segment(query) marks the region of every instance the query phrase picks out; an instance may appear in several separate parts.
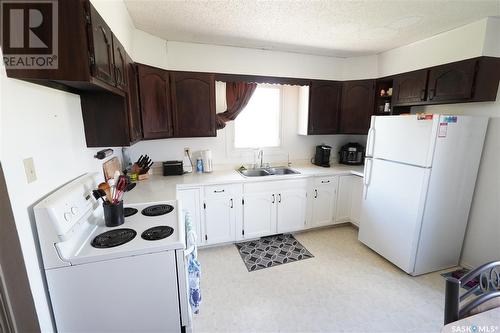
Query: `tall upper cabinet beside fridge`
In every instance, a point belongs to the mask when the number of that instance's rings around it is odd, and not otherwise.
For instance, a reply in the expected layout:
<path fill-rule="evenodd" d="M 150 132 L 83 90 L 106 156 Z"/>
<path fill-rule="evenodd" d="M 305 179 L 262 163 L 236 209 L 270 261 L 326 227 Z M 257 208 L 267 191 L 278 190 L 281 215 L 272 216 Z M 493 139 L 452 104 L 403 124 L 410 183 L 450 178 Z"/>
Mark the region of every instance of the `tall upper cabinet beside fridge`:
<path fill-rule="evenodd" d="M 359 240 L 411 275 L 417 275 L 454 266 L 458 264 L 487 126 L 488 118 L 464 116 L 426 114 L 422 115 L 388 116 L 373 116 L 371 122 L 366 153 L 363 201 L 359 234 Z"/>

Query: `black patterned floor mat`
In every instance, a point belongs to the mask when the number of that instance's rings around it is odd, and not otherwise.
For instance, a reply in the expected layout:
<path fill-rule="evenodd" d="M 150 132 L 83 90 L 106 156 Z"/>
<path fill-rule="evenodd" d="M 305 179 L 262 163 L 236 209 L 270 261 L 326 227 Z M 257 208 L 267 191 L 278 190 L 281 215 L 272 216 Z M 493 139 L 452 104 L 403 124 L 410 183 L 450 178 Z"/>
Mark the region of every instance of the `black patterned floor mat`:
<path fill-rule="evenodd" d="M 278 265 L 310 258 L 314 257 L 307 249 L 290 234 L 281 234 L 278 235 L 266 237 L 256 240 L 245 242 L 235 244 L 249 272 Z"/>

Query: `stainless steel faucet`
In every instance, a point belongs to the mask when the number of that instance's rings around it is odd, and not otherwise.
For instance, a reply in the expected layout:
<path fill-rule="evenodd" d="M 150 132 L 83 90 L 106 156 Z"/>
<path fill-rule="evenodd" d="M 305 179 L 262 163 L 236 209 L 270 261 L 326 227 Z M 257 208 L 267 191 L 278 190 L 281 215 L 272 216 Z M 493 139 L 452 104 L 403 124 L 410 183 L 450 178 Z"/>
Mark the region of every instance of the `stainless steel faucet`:
<path fill-rule="evenodd" d="M 258 154 L 258 159 L 260 159 L 260 168 L 263 168 L 264 164 L 263 163 L 263 156 L 264 154 L 263 150 L 260 150 Z"/>

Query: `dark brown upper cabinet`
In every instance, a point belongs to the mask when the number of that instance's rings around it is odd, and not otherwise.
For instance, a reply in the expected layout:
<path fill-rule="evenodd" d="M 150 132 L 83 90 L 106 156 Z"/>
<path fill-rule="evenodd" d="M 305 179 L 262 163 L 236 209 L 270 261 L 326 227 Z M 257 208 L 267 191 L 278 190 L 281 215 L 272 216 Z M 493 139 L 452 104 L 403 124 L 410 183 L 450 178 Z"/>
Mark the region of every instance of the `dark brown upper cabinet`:
<path fill-rule="evenodd" d="M 115 59 L 120 57 L 114 55 L 113 43 L 119 45 L 118 41 L 106 23 L 88 0 L 66 0 L 58 2 L 58 31 L 57 40 L 58 44 L 57 51 L 57 68 L 51 69 L 19 69 L 7 68 L 8 77 L 21 79 L 35 83 L 79 94 L 84 91 L 108 91 L 125 96 L 125 91 L 120 83 L 117 87 L 115 66 L 119 66 L 124 64 L 115 64 Z M 120 50 L 124 49 L 120 45 Z"/>
<path fill-rule="evenodd" d="M 341 99 L 342 84 L 340 82 L 332 81 L 321 81 L 312 81 L 310 86 L 309 97 L 308 130 L 308 135 L 325 134 L 334 134 L 338 133 L 340 103 Z"/>
<path fill-rule="evenodd" d="M 98 13 L 93 6 L 90 6 L 90 23 L 89 28 L 91 32 L 92 43 L 89 44 L 90 50 L 90 59 L 92 72 L 92 76 L 110 85 L 115 85 L 114 57 L 113 56 L 113 35 L 111 29 L 109 28 L 104 20 Z"/>
<path fill-rule="evenodd" d="M 153 139 L 168 138 L 173 136 L 172 118 L 170 92 L 169 73 L 164 70 L 140 64 L 138 64 L 138 77 L 140 97 L 141 113 L 143 132 L 144 139 Z"/>
<path fill-rule="evenodd" d="M 126 52 L 124 48 L 117 38 L 113 34 L 113 68 L 116 86 L 124 91 L 128 91 L 128 70 L 129 64 L 133 62 Z"/>
<path fill-rule="evenodd" d="M 444 101 L 465 100 L 470 99 L 472 96 L 473 83 L 477 64 L 477 59 L 469 59 L 469 60 L 443 65 L 431 68 L 429 72 L 429 76 L 427 100 L 434 102 Z"/>
<path fill-rule="evenodd" d="M 139 100 L 138 77 L 137 66 L 133 63 L 131 59 L 127 57 L 127 73 L 126 71 L 128 86 L 128 92 L 127 96 L 128 106 L 129 135 L 131 144 L 141 140 L 143 136 L 142 128 L 141 113 Z"/>
<path fill-rule="evenodd" d="M 394 77 L 393 98 L 393 105 L 409 105 L 418 104 L 424 102 L 426 99 L 427 83 L 428 71 L 429 70 L 426 69 L 397 75 Z"/>
<path fill-rule="evenodd" d="M 375 80 L 358 80 L 354 81 L 346 81 L 342 83 L 342 99 L 340 115 L 340 123 L 339 132 L 343 134 L 367 134 L 370 124 L 371 115 L 373 114 L 375 89 Z"/>
<path fill-rule="evenodd" d="M 216 136 L 215 115 L 215 79 L 213 74 L 185 72 L 170 72 L 171 91 L 172 101 L 173 127 L 175 137 L 207 137 Z"/>

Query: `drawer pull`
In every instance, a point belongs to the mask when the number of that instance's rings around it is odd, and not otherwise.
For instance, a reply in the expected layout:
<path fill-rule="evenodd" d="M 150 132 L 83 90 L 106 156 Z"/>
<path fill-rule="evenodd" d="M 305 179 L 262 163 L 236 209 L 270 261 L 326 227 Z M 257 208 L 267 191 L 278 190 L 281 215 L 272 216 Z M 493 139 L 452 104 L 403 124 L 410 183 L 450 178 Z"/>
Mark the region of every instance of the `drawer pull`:
<path fill-rule="evenodd" d="M 214 193 L 221 193 L 225 192 L 224 188 L 223 190 L 214 190 Z"/>
<path fill-rule="evenodd" d="M 320 182 L 322 183 L 330 183 L 330 180 L 324 181 L 324 180 Z"/>
<path fill-rule="evenodd" d="M 233 203 L 233 199 L 231 197 L 230 202 L 230 208 L 233 208 L 234 207 Z"/>
<path fill-rule="evenodd" d="M 318 198 L 318 192 L 316 188 L 315 190 L 315 194 L 314 198 Z"/>
<path fill-rule="evenodd" d="M 272 194 L 272 199 L 273 197 L 272 202 L 274 205 L 275 201 L 275 194 Z"/>
<path fill-rule="evenodd" d="M 281 203 L 281 194 L 278 194 L 278 199 L 279 197 L 278 202 L 279 203 Z"/>

